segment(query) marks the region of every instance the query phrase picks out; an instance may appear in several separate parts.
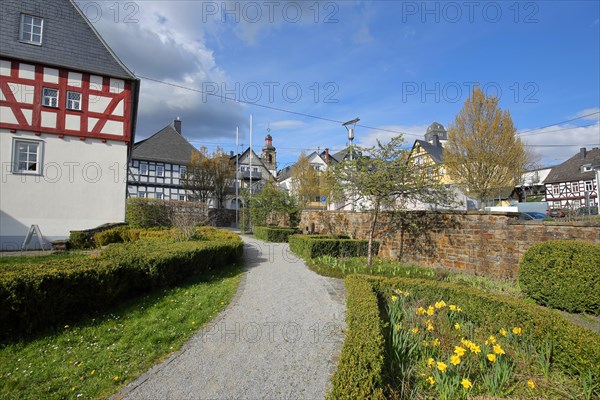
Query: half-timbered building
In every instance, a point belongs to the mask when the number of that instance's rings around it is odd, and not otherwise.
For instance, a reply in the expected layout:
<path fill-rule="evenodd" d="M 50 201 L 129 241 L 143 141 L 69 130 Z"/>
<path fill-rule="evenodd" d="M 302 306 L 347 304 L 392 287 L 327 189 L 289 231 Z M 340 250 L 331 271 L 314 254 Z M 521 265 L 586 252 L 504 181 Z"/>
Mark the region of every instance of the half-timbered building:
<path fill-rule="evenodd" d="M 586 206 L 598 206 L 598 184 L 596 172 L 594 168 L 594 161 L 600 157 L 600 148 L 595 148 L 588 150 L 582 147 L 579 152 L 561 164 L 552 168 L 544 182 L 546 187 L 546 200 L 551 208 L 570 208 L 575 209 Z"/>
<path fill-rule="evenodd" d="M 2 0 L 2 22 L 0 26 L 0 160 L 2 167 L 2 178 L 0 184 L 0 245 L 2 249 L 19 248 L 31 225 L 38 225 L 43 235 L 50 240 L 67 237 L 70 230 L 87 229 L 104 223 L 124 221 L 128 154 L 134 137 L 139 87 L 139 82 L 113 52 L 75 4 L 69 0 Z"/>
<path fill-rule="evenodd" d="M 198 152 L 182 135 L 182 121 L 177 119 L 150 137 L 135 144 L 132 153 L 128 173 L 128 197 L 151 198 L 157 199 L 185 201 L 189 200 L 189 194 L 182 185 L 181 178 L 190 162 L 194 152 Z"/>

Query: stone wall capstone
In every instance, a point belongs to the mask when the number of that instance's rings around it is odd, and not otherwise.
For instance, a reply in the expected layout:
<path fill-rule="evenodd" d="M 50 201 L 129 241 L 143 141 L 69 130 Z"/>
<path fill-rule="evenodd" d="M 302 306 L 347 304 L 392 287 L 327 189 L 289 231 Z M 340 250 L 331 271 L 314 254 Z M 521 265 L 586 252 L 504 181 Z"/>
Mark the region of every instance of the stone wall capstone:
<path fill-rule="evenodd" d="M 488 275 L 501 278 L 516 278 L 520 261 L 525 251 L 535 243 L 556 239 L 570 239 L 581 240 L 600 244 L 600 221 L 596 220 L 568 222 L 530 221 L 518 221 L 518 213 L 489 213 L 474 211 L 461 212 L 443 211 L 405 211 L 395 213 L 385 212 L 380 215 L 375 237 L 381 244 L 379 253 L 382 257 L 420 265 L 479 275 Z M 302 211 L 299 227 L 304 232 L 347 234 L 354 238 L 367 239 L 371 215 L 366 212 L 332 211 Z"/>

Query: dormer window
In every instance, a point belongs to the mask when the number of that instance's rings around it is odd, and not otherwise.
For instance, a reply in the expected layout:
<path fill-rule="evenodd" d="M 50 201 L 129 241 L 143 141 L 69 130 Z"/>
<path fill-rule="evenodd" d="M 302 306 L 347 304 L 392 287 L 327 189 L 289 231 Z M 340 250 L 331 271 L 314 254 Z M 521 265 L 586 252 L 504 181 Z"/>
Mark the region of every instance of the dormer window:
<path fill-rule="evenodd" d="M 583 165 L 582 168 L 582 172 L 588 172 L 593 171 L 593 169 L 591 165 L 592 164 L 586 164 L 588 165 Z"/>
<path fill-rule="evenodd" d="M 42 45 L 42 40 L 43 20 L 42 18 L 29 15 L 25 14 L 21 14 L 21 22 L 20 37 L 20 41 L 31 44 Z"/>

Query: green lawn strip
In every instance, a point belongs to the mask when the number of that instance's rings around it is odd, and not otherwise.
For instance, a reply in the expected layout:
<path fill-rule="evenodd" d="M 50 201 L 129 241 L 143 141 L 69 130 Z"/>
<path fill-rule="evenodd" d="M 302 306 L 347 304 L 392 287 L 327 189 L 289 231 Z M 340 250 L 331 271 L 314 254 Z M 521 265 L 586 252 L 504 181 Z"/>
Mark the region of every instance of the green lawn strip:
<path fill-rule="evenodd" d="M 197 277 L 178 287 L 159 291 L 125 303 L 110 313 L 66 327 L 60 332 L 51 333 L 18 343 L 0 345 L 0 399 L 34 399 L 105 398 L 115 393 L 125 385 L 135 379 L 153 365 L 175 351 L 205 324 L 221 312 L 234 296 L 241 276 L 240 264 Z"/>

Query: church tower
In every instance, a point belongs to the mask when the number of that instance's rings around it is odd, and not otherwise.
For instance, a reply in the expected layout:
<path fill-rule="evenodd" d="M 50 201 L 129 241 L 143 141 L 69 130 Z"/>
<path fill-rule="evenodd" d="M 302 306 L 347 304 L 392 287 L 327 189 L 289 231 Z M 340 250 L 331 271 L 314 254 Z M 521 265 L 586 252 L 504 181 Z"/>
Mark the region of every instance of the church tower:
<path fill-rule="evenodd" d="M 270 128 L 267 129 L 268 133 L 265 139 L 265 145 L 262 149 L 262 154 L 261 158 L 263 163 L 265 166 L 273 176 L 276 176 L 276 150 L 272 143 L 272 137 L 270 134 Z"/>

